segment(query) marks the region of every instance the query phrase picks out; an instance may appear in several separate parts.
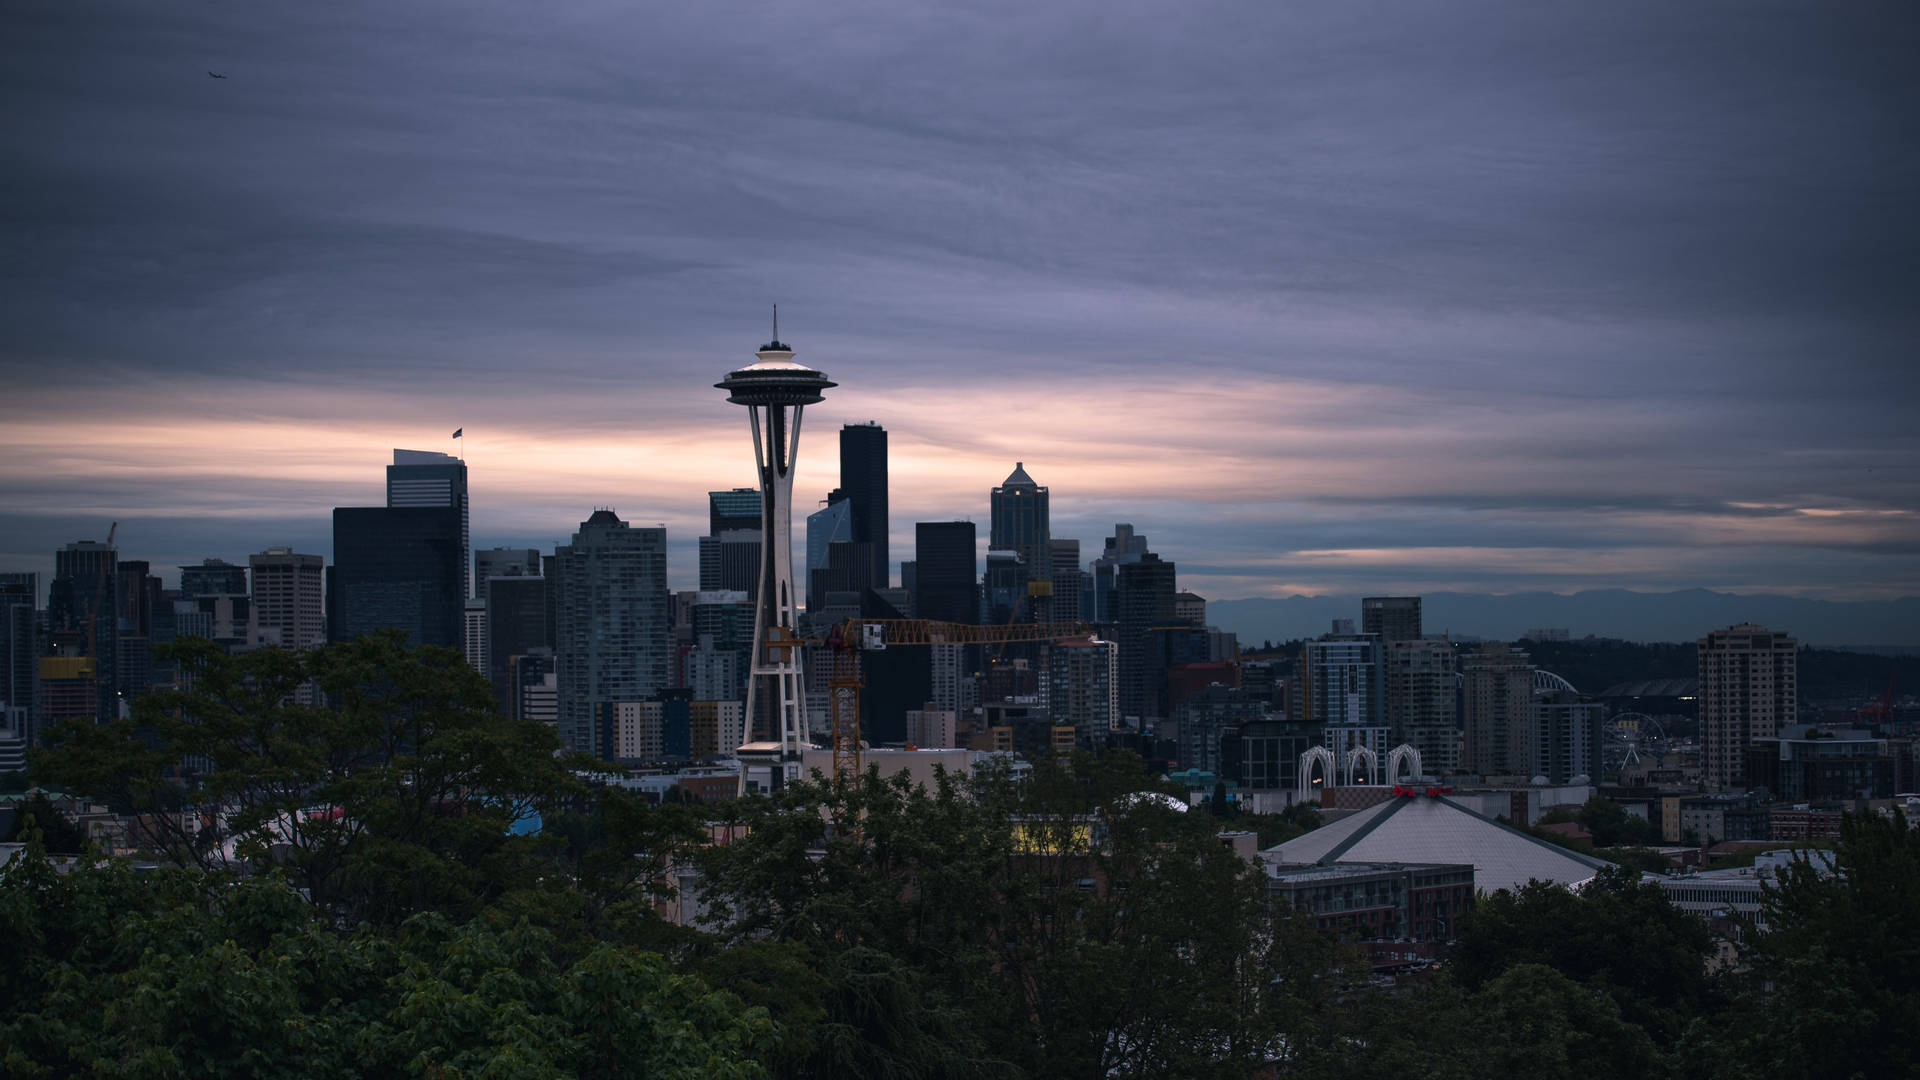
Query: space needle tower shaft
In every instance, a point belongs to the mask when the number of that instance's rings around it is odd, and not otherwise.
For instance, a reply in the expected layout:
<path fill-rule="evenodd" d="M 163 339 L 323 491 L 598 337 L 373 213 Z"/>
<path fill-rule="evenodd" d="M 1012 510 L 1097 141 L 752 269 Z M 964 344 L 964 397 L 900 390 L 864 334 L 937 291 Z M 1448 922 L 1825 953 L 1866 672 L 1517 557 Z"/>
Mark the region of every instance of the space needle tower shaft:
<path fill-rule="evenodd" d="M 791 490 L 804 406 L 823 401 L 822 391 L 835 386 L 824 374 L 793 361 L 793 349 L 778 339 L 776 307 L 774 339 L 756 351 L 756 362 L 731 372 L 715 387 L 729 391 L 728 401 L 748 408 L 760 488 L 762 539 L 760 548 L 753 647 L 747 702 L 748 723 L 765 726 L 765 736 L 778 740 L 782 779 L 799 777 L 801 748 L 807 729 L 797 627 L 791 539 Z"/>

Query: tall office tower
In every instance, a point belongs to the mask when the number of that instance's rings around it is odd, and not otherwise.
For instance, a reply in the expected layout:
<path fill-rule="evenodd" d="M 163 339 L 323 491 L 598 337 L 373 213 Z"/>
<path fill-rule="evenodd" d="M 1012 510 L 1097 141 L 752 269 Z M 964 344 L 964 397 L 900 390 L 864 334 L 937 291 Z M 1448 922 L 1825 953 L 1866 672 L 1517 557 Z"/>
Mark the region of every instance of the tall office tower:
<path fill-rule="evenodd" d="M 31 572 L 0 572 L 0 730 L 0 739 L 13 739 L 21 753 L 35 742 L 37 731 L 37 678 L 41 649 L 37 613 L 38 574 Z"/>
<path fill-rule="evenodd" d="M 1107 735 L 1120 725 L 1118 647 L 1115 643 L 1089 637 L 1053 643 L 1048 652 L 1047 700 L 1051 724 L 1072 727 L 1081 746 L 1091 748 L 1102 746 Z"/>
<path fill-rule="evenodd" d="M 846 424 L 840 431 L 840 487 L 852 505 L 852 540 L 855 547 L 854 589 L 885 589 L 891 586 L 891 567 L 888 541 L 889 527 L 887 431 L 875 421 L 862 424 Z"/>
<path fill-rule="evenodd" d="M 209 558 L 197 566 L 180 566 L 181 588 L 171 602 L 171 634 L 175 637 L 197 636 L 207 638 L 235 652 L 250 645 L 251 597 L 247 567 Z"/>
<path fill-rule="evenodd" d="M 538 577 L 542 575 L 542 553 L 537 549 L 497 547 L 491 549 L 475 550 L 473 554 L 475 595 L 484 600 L 487 595 L 486 585 L 489 580 L 496 577 Z"/>
<path fill-rule="evenodd" d="M 1176 622 L 1184 623 L 1197 627 L 1206 627 L 1206 599 L 1197 594 L 1184 590 L 1176 593 L 1174 601 L 1174 617 Z"/>
<path fill-rule="evenodd" d="M 1697 644 L 1699 720 L 1703 754 L 1703 778 L 1709 791 L 1745 792 L 1749 785 L 1745 761 L 1746 748 L 1755 740 L 1776 737 L 1781 724 L 1794 722 L 1797 709 L 1797 640 L 1750 622 L 1707 633 Z"/>
<path fill-rule="evenodd" d="M 549 582 L 537 573 L 529 575 L 497 576 L 483 580 L 482 587 L 485 599 L 486 653 L 484 670 L 493 686 L 497 705 L 503 715 L 514 715 L 515 701 L 513 683 L 515 658 L 543 653 L 550 655 L 554 644 L 553 628 L 550 622 Z"/>
<path fill-rule="evenodd" d="M 121 560 L 117 566 L 115 637 L 116 657 L 116 690 L 123 700 L 129 701 L 150 689 L 155 681 L 155 663 L 153 652 L 154 613 L 162 592 L 160 579 L 150 573 L 150 563 L 143 560 Z"/>
<path fill-rule="evenodd" d="M 700 590 L 744 591 L 757 598 L 762 536 L 760 491 L 753 488 L 737 488 L 726 491 L 709 492 L 710 516 L 709 535 L 698 539 Z"/>
<path fill-rule="evenodd" d="M 1036 582 L 1051 582 L 1052 557 L 1049 549 L 1050 531 L 1049 489 L 1035 483 L 1025 471 L 1023 463 L 1017 462 L 1016 467 L 999 486 L 990 490 L 990 507 L 991 515 L 989 548 L 1017 552 L 1027 569 L 1029 581 Z M 1051 605 L 1044 605 L 1048 610 L 1036 612 L 1036 617 L 1051 618 Z"/>
<path fill-rule="evenodd" d="M 207 558 L 198 566 L 180 566 L 180 594 L 182 598 L 218 596 L 243 596 L 249 594 L 248 567 L 230 563 L 218 558 Z"/>
<path fill-rule="evenodd" d="M 1527 653 L 1499 642 L 1487 643 L 1465 657 L 1463 665 L 1465 770 L 1483 776 L 1531 776 L 1534 753 L 1533 708 L 1534 668 Z"/>
<path fill-rule="evenodd" d="M 273 547 L 249 557 L 252 583 L 248 639 L 252 645 L 274 645 L 293 650 L 305 650 L 323 643 L 325 639 L 324 608 L 324 559 L 319 555 L 295 553 L 288 547 Z"/>
<path fill-rule="evenodd" d="M 389 627 L 406 631 L 410 644 L 463 648 L 467 549 L 463 540 L 461 511 L 454 507 L 340 507 L 333 512 L 334 565 L 328 569 L 327 632 L 331 642 L 349 642 L 367 633 Z"/>
<path fill-rule="evenodd" d="M 48 626 L 52 644 L 61 656 L 91 658 L 94 662 L 74 677 L 92 680 L 89 688 L 96 718 L 104 722 L 117 715 L 117 632 L 119 577 L 117 551 L 106 543 L 78 540 L 55 553 L 55 575 L 49 587 Z"/>
<path fill-rule="evenodd" d="M 559 701 L 559 735 L 567 748 L 592 753 L 597 743 L 592 720 L 599 703 L 643 701 L 671 688 L 673 681 L 672 619 L 667 582 L 666 530 L 662 527 L 632 529 L 610 509 L 599 509 L 583 522 L 568 544 L 555 549 L 553 588 L 557 593 L 555 634 Z"/>
<path fill-rule="evenodd" d="M 1091 563 L 1091 580 L 1088 592 L 1089 602 L 1086 606 L 1086 616 L 1090 622 L 1111 623 L 1118 619 L 1115 601 L 1117 586 L 1117 569 L 1121 565 L 1139 561 L 1147 552 L 1147 537 L 1135 535 L 1131 524 L 1116 524 L 1114 536 L 1106 538 L 1103 553 Z"/>
<path fill-rule="evenodd" d="M 1334 753 L 1340 775 L 1346 776 L 1348 753 L 1361 746 L 1375 754 L 1380 770 L 1376 775 L 1359 769 L 1354 775 L 1357 782 L 1371 782 L 1385 775 L 1386 758 L 1390 750 L 1385 712 L 1385 682 L 1378 639 L 1366 634 L 1335 633 L 1304 643 L 1294 688 L 1294 716 L 1320 730 L 1322 744 Z"/>
<path fill-rule="evenodd" d="M 852 567 L 859 549 L 853 538 L 853 505 L 840 490 L 831 494 L 825 507 L 806 518 L 806 589 L 808 614 L 813 617 L 825 606 L 827 592 L 855 589 Z"/>
<path fill-rule="evenodd" d="M 701 591 L 691 597 L 689 619 L 693 645 L 681 650 L 681 685 L 691 691 L 694 700 L 744 701 L 756 608 L 746 593 L 741 591 Z"/>
<path fill-rule="evenodd" d="M 1600 776 L 1605 706 L 1582 695 L 1562 677 L 1547 671 L 1535 671 L 1534 678 L 1532 761 L 1529 775 L 1545 776 L 1550 783 L 1567 784 L 1582 776 L 1596 783 Z"/>
<path fill-rule="evenodd" d="M 1385 704 L 1390 743 L 1411 745 L 1420 752 L 1423 769 L 1437 778 L 1460 772 L 1460 738 L 1457 717 L 1457 684 L 1455 652 L 1451 642 L 1443 639 L 1413 638 L 1386 642 Z"/>
<path fill-rule="evenodd" d="M 975 525 L 969 521 L 921 522 L 915 525 L 916 574 L 914 604 L 918 617 L 931 620 L 972 624 L 980 622 L 979 592 L 977 571 Z"/>
<path fill-rule="evenodd" d="M 1154 630 L 1173 623 L 1176 586 L 1176 566 L 1152 553 L 1143 553 L 1137 561 L 1119 564 L 1113 604 L 1118 630 L 1120 701 L 1123 716 L 1166 718 L 1166 667 L 1158 662 Z"/>
<path fill-rule="evenodd" d="M 985 603 L 984 618 L 987 625 L 1000 625 L 1032 616 L 1028 590 L 1031 568 L 1020 553 L 1010 550 L 988 549 L 982 584 Z"/>
<path fill-rule="evenodd" d="M 475 595 L 472 571 L 468 558 L 470 548 L 468 481 L 466 464 L 457 457 L 437 452 L 394 449 L 393 464 L 386 469 L 387 508 L 412 508 L 439 507 L 457 509 L 459 527 L 461 596 L 463 600 Z"/>
<path fill-rule="evenodd" d="M 729 391 L 728 402 L 747 407 L 759 481 L 763 541 L 755 579 L 756 615 L 746 715 L 755 738 L 766 735 L 779 743 L 779 775 L 783 780 L 799 778 L 802 741 L 808 730 L 800 649 L 768 647 L 769 640 L 797 638 L 797 596 L 792 569 L 791 492 L 804 406 L 823 401 L 823 391 L 836 385 L 820 372 L 793 361 L 793 349 L 777 339 L 777 314 L 775 338 L 756 352 L 756 362 L 731 372 L 715 387 Z"/>
<path fill-rule="evenodd" d="M 1047 548 L 1050 566 L 1051 598 L 1050 609 L 1047 614 L 1050 621 L 1072 621 L 1082 619 L 1082 594 L 1084 587 L 1085 574 L 1080 568 L 1079 556 L 1080 548 L 1078 539 L 1050 539 Z"/>
<path fill-rule="evenodd" d="M 1367 597 L 1362 600 L 1362 632 L 1376 635 L 1382 644 L 1422 638 L 1421 597 Z"/>

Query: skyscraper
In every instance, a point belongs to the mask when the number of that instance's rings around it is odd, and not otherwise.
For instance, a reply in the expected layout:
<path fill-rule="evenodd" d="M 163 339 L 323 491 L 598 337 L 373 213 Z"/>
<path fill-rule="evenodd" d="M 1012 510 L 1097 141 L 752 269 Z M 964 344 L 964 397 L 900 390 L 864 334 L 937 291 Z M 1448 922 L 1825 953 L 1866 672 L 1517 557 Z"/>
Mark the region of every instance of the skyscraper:
<path fill-rule="evenodd" d="M 537 549 L 497 547 L 491 549 L 477 550 L 473 553 L 475 570 L 474 587 L 476 596 L 483 599 L 487 596 L 486 582 L 493 577 L 538 577 L 542 575 L 542 553 Z"/>
<path fill-rule="evenodd" d="M 55 553 L 55 576 L 49 588 L 48 624 L 53 643 L 62 656 L 93 658 L 91 692 L 97 719 L 105 721 L 116 715 L 117 651 L 116 634 L 119 580 L 117 551 L 108 543 L 78 540 Z"/>
<path fill-rule="evenodd" d="M 1460 739 L 1458 726 L 1456 658 L 1452 642 L 1442 639 L 1415 638 L 1390 641 L 1385 644 L 1386 667 L 1385 671 L 1386 715 L 1390 743 L 1411 745 L 1420 752 L 1423 768 L 1433 776 L 1448 776 L 1460 772 Z"/>
<path fill-rule="evenodd" d="M 438 452 L 394 449 L 393 460 L 386 473 L 387 506 L 391 508 L 442 507 L 457 509 L 460 550 L 460 586 L 462 600 L 475 595 L 473 577 L 467 554 L 470 550 L 469 507 L 466 464 L 456 457 Z"/>
<path fill-rule="evenodd" d="M 806 587 L 808 614 L 815 617 L 826 604 L 826 592 L 853 589 L 852 564 L 860 550 L 854 541 L 852 503 L 838 491 L 830 495 L 826 506 L 806 518 Z"/>
<path fill-rule="evenodd" d="M 1703 780 L 1710 792 L 1740 792 L 1748 789 L 1745 752 L 1753 740 L 1776 737 L 1781 724 L 1794 722 L 1797 711 L 1797 642 L 1791 637 L 1752 623 L 1743 623 L 1705 635 L 1697 643 L 1699 725 L 1702 747 Z"/>
<path fill-rule="evenodd" d="M 1030 581 L 1051 581 L 1049 489 L 1034 482 L 1024 469 L 1024 464 L 1017 462 L 1016 467 L 1001 484 L 990 491 L 991 518 L 989 549 L 1017 551 L 1028 568 Z"/>
<path fill-rule="evenodd" d="M 1115 602 L 1118 566 L 1137 561 L 1147 552 L 1147 538 L 1135 534 L 1132 524 L 1115 524 L 1115 534 L 1105 540 L 1103 553 L 1091 563 L 1091 579 L 1086 594 L 1087 600 L 1083 607 L 1084 616 L 1090 621 L 1106 624 L 1114 623 L 1118 617 Z"/>
<path fill-rule="evenodd" d="M 1383 645 L 1398 641 L 1422 638 L 1421 597 L 1367 597 L 1362 600 L 1362 632 L 1375 635 Z"/>
<path fill-rule="evenodd" d="M 1048 705 L 1051 724 L 1074 728 L 1079 745 L 1089 748 L 1101 747 L 1107 735 L 1118 727 L 1120 721 L 1118 651 L 1116 643 L 1089 637 L 1054 643 L 1048 650 Z"/>
<path fill-rule="evenodd" d="M 885 589 L 891 586 L 891 568 L 888 540 L 889 514 L 887 431 L 875 421 L 862 424 L 846 424 L 840 432 L 840 487 L 852 505 L 852 541 L 855 547 L 855 588 Z"/>
<path fill-rule="evenodd" d="M 1332 633 L 1304 644 L 1295 685 L 1295 717 L 1315 727 L 1344 774 L 1348 754 L 1359 746 L 1374 752 L 1383 774 L 1389 748 L 1384 703 L 1385 682 L 1378 639 L 1366 634 Z"/>
<path fill-rule="evenodd" d="M 592 753 L 602 740 L 596 740 L 593 721 L 600 703 L 641 702 L 672 687 L 674 655 L 667 574 L 665 527 L 632 529 L 610 509 L 598 509 L 583 523 L 567 545 L 556 548 L 554 564 L 556 599 L 556 642 L 559 734 L 566 747 Z"/>
<path fill-rule="evenodd" d="M 327 627 L 329 641 L 345 642 L 384 627 L 406 630 L 411 645 L 436 645 L 461 649 L 464 641 L 464 593 L 468 563 L 459 508 L 420 506 L 416 507 L 344 507 L 334 509 L 334 566 L 328 570 Z"/>
<path fill-rule="evenodd" d="M 1465 770 L 1484 776 L 1532 776 L 1535 743 L 1533 699 L 1534 668 L 1527 653 L 1493 641 L 1466 656 L 1463 663 Z"/>
<path fill-rule="evenodd" d="M 1173 624 L 1176 587 L 1176 565 L 1150 552 L 1141 555 L 1137 561 L 1119 564 L 1113 604 L 1118 631 L 1120 690 L 1120 706 L 1125 716 L 1166 718 L 1166 667 L 1159 662 L 1153 630 Z"/>
<path fill-rule="evenodd" d="M 975 527 L 971 521 L 921 522 L 915 524 L 915 553 L 916 573 L 914 607 L 919 617 L 931 620 L 973 624 L 978 622 L 980 609 Z"/>
<path fill-rule="evenodd" d="M 760 491 L 752 488 L 736 488 L 731 490 L 709 492 L 710 516 L 709 535 L 698 540 L 700 590 L 745 591 L 752 597 L 757 596 L 762 537 Z"/>
<path fill-rule="evenodd" d="M 37 598 L 38 575 L 31 572 L 0 572 L 0 729 L 0 739 L 11 738 L 22 752 L 35 741 L 37 723 L 36 698 L 38 663 L 42 650 L 38 635 Z"/>
<path fill-rule="evenodd" d="M 248 640 L 254 645 L 275 645 L 294 650 L 306 650 L 324 642 L 324 559 L 318 555 L 296 553 L 286 547 L 273 547 L 249 557 L 252 582 Z"/>
<path fill-rule="evenodd" d="M 514 715 L 513 679 L 515 658 L 543 653 L 550 655 L 554 644 L 554 633 L 550 622 L 549 582 L 537 572 L 529 575 L 491 577 L 483 583 L 487 632 L 487 655 L 484 670 L 493 686 L 497 702 L 504 715 Z"/>

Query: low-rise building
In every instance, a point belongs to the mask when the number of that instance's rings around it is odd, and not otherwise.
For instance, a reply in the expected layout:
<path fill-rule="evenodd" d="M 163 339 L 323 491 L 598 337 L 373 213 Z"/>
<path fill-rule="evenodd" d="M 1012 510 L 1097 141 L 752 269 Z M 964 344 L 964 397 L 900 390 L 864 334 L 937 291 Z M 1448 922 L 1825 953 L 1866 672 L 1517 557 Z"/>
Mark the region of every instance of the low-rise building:
<path fill-rule="evenodd" d="M 1280 864 L 1268 862 L 1266 869 L 1269 896 L 1285 900 L 1293 909 L 1311 913 L 1318 931 L 1336 936 L 1375 939 L 1449 940 L 1461 915 L 1472 909 L 1475 877 L 1473 865 L 1385 863 Z"/>

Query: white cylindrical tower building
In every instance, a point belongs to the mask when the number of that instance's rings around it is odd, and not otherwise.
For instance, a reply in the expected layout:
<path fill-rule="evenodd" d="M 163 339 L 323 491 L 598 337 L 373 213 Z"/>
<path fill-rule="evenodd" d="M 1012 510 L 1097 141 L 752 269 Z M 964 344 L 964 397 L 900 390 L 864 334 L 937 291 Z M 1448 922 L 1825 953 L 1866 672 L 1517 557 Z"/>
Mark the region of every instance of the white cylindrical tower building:
<path fill-rule="evenodd" d="M 748 725 L 766 724 L 765 736 L 779 740 L 780 773 L 785 780 L 799 777 L 802 742 L 807 730 L 800 648 L 786 643 L 796 639 L 796 607 L 791 548 L 791 488 L 804 406 L 822 401 L 822 390 L 836 386 L 822 373 L 793 361 L 793 349 L 777 339 L 777 321 L 774 339 L 759 350 L 756 362 L 732 372 L 715 387 L 729 391 L 728 401 L 748 407 L 761 491 L 762 539 L 758 574 L 754 642 L 747 702 Z"/>

